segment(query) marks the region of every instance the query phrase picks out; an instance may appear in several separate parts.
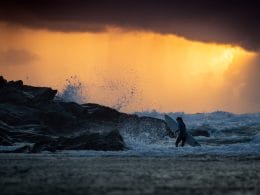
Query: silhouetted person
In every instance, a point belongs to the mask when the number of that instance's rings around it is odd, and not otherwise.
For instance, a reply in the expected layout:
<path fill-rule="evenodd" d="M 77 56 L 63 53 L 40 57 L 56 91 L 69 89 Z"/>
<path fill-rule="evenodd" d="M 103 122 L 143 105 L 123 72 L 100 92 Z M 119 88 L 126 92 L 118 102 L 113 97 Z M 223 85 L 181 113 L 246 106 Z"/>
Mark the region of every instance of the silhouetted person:
<path fill-rule="evenodd" d="M 178 130 L 176 131 L 178 134 L 175 145 L 176 145 L 177 148 L 178 146 L 178 145 L 181 141 L 181 144 L 182 148 L 185 144 L 187 136 L 186 127 L 184 123 L 182 118 L 181 117 L 177 117 L 176 120 L 178 124 Z"/>

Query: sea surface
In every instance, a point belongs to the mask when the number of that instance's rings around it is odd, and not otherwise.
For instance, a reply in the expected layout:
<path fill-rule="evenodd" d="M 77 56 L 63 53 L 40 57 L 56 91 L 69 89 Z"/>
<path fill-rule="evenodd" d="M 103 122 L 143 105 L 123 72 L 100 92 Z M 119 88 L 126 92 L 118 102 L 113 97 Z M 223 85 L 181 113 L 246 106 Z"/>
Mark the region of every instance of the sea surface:
<path fill-rule="evenodd" d="M 244 156 L 251 155 L 260 156 L 260 113 L 240 114 L 235 114 L 227 112 L 218 111 L 210 113 L 199 113 L 195 114 L 175 113 L 166 113 L 174 119 L 178 116 L 183 117 L 189 132 L 195 129 L 207 130 L 210 134 L 210 137 L 199 136 L 194 138 L 201 144 L 201 147 L 192 147 L 188 145 L 184 147 L 175 148 L 175 139 L 167 136 L 157 136 L 161 134 L 158 132 L 154 133 L 154 131 L 150 132 L 148 127 L 143 127 L 143 131 L 137 135 L 133 134 L 130 132 L 122 132 L 123 137 L 128 148 L 128 150 L 116 152 L 90 151 L 62 151 L 61 153 L 65 154 L 89 156 L 112 156 L 116 155 L 123 156 L 172 156 L 195 155 L 212 155 L 235 156 Z M 142 116 L 147 116 L 162 119 L 164 119 L 164 113 L 154 112 L 138 112 L 137 115 Z"/>
<path fill-rule="evenodd" d="M 184 147 L 175 148 L 175 139 L 167 136 L 159 128 L 156 133 L 153 128 L 152 132 L 149 126 L 143 126 L 137 134 L 127 130 L 121 131 L 121 133 L 128 149 L 124 151 L 98 151 L 86 150 L 60 151 L 51 154 L 57 154 L 69 156 L 172 156 L 195 155 L 241 156 L 247 156 L 249 155 L 260 156 L 260 113 L 240 114 L 235 114 L 227 112 L 217 111 L 218 112 L 190 114 L 182 113 L 166 113 L 174 119 L 178 116 L 182 116 L 189 132 L 195 129 L 206 130 L 210 133 L 210 137 L 199 136 L 194 138 L 201 144 L 201 147 L 192 147 L 188 145 Z M 162 119 L 164 119 L 164 113 L 154 112 L 142 112 L 134 113 L 140 116 L 147 116 Z M 0 149 L 11 150 L 15 147 L 20 147 L 24 143 L 20 143 L 15 146 L 0 146 Z"/>

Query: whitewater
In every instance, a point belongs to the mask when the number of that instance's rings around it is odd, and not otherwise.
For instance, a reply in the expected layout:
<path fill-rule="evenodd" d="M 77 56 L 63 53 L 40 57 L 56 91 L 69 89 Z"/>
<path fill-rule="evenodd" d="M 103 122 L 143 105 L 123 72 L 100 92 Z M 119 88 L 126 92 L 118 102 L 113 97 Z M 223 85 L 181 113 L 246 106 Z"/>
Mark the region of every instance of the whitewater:
<path fill-rule="evenodd" d="M 249 155 L 260 156 L 260 113 L 240 114 L 235 114 L 227 112 L 217 111 L 218 112 L 206 113 L 188 114 L 177 112 L 179 113 L 166 113 L 173 118 L 180 116 L 184 118 L 187 128 L 190 132 L 194 129 L 206 130 L 210 133 L 210 137 L 198 136 L 194 138 L 203 146 L 199 147 L 192 147 L 188 145 L 184 147 L 175 148 L 175 139 L 161 133 L 159 128 L 158 132 L 150 131 L 150 127 L 143 127 L 142 132 L 134 133 L 123 129 L 121 132 L 128 149 L 124 151 L 85 151 L 61 151 L 60 154 L 76 156 L 159 156 L 168 156 L 203 155 L 239 156 L 247 156 Z M 141 117 L 146 116 L 163 119 L 165 113 L 154 112 L 141 112 L 135 113 Z"/>
<path fill-rule="evenodd" d="M 123 137 L 128 150 L 115 152 L 111 151 L 60 151 L 61 154 L 84 156 L 139 156 L 166 156 L 189 155 L 218 155 L 229 156 L 260 155 L 260 112 L 256 113 L 235 114 L 228 112 L 220 111 L 190 114 L 183 112 L 174 112 L 164 113 L 153 110 L 154 111 L 147 111 L 131 113 L 137 115 L 140 117 L 149 117 L 164 120 L 164 115 L 167 114 L 174 119 L 179 116 L 183 118 L 189 132 L 196 130 L 205 130 L 209 132 L 210 136 L 208 137 L 199 136 L 194 138 L 201 144 L 201 147 L 192 147 L 186 144 L 183 148 L 179 147 L 175 148 L 175 139 L 169 137 L 163 132 L 161 127 L 153 126 L 153 124 L 145 123 L 140 127 L 141 131 L 136 131 L 131 122 L 119 127 L 118 126 L 120 132 Z M 74 78 L 75 79 L 66 84 L 64 90 L 59 95 L 63 100 L 72 101 L 79 103 L 85 102 L 86 100 L 83 92 L 85 89 L 80 81 Z M 132 101 L 127 100 L 128 103 Z"/>

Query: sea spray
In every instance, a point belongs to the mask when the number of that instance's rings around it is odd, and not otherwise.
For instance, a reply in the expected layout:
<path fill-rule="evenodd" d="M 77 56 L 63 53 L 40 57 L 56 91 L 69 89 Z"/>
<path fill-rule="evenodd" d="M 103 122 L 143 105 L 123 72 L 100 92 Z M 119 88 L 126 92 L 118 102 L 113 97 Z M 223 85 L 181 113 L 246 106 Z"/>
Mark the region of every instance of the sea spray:
<path fill-rule="evenodd" d="M 101 72 L 100 75 L 102 78 L 102 85 L 100 86 L 103 94 L 105 95 L 105 99 L 104 100 L 105 104 L 119 111 L 122 111 L 127 112 L 128 110 L 132 110 L 135 105 L 140 104 L 140 103 L 142 99 L 142 92 L 139 86 L 140 82 L 140 80 L 138 70 L 134 69 L 130 66 L 126 65 L 121 65 L 119 70 L 120 74 L 112 74 L 107 73 L 111 70 L 107 70 L 106 72 Z"/>
<path fill-rule="evenodd" d="M 64 100 L 62 101 L 71 102 L 75 102 L 81 104 L 86 103 L 87 101 L 87 92 L 86 94 L 87 89 L 86 85 L 85 85 L 81 82 L 77 76 L 72 76 L 68 79 L 66 79 L 66 83 L 64 86 L 63 90 L 57 94 L 57 98 Z"/>
<path fill-rule="evenodd" d="M 135 83 L 128 83 L 127 81 L 118 79 L 116 80 L 106 80 L 102 86 L 102 88 L 107 97 L 110 102 L 109 106 L 119 111 L 121 111 L 131 105 L 134 101 L 134 99 L 136 99 L 138 91 L 136 85 L 135 87 Z"/>
<path fill-rule="evenodd" d="M 136 103 L 140 100 L 140 91 L 137 86 L 136 77 L 133 77 L 133 74 L 128 74 L 132 76 L 128 78 L 124 77 L 112 78 L 103 77 L 102 81 L 96 82 L 90 81 L 85 83 L 76 76 L 72 76 L 67 79 L 62 90 L 57 93 L 56 99 L 60 99 L 67 102 L 75 102 L 81 104 L 88 102 L 101 104 L 107 106 L 111 107 L 119 111 L 125 111 L 129 107 Z M 129 82 L 130 79 L 133 82 Z"/>

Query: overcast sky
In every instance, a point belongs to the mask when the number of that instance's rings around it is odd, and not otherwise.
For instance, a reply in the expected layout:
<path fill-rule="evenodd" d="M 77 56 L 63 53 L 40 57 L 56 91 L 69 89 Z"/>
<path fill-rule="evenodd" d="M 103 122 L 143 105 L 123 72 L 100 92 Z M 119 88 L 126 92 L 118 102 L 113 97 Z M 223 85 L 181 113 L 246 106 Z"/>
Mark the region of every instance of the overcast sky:
<path fill-rule="evenodd" d="M 88 89 L 83 92 L 89 101 L 116 107 L 126 104 L 123 111 L 137 111 L 151 109 L 156 109 L 160 111 L 175 111 L 198 112 L 221 110 L 225 110 L 233 112 L 255 112 L 260 111 L 260 59 L 259 54 L 260 48 L 259 41 L 260 29 L 260 3 L 256 0 L 107 0 L 1 0 L 0 5 L 0 74 L 9 79 L 21 79 L 32 85 L 50 86 L 62 90 L 65 85 L 65 81 L 75 75 Z"/>
<path fill-rule="evenodd" d="M 48 29 L 52 31 L 63 31 L 67 32 L 78 31 L 90 31 L 98 32 L 106 30 L 110 26 L 117 27 L 121 27 L 125 30 L 143 30 L 156 32 L 164 34 L 175 34 L 193 40 L 222 43 L 233 44 L 241 46 L 249 50 L 259 50 L 260 18 L 260 3 L 256 0 L 159 0 L 64 0 L 9 0 L 0 2 L 0 20 L 11 24 L 22 25 L 31 28 Z"/>

